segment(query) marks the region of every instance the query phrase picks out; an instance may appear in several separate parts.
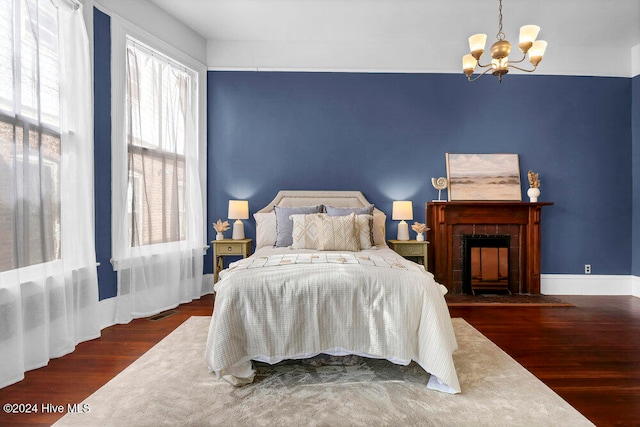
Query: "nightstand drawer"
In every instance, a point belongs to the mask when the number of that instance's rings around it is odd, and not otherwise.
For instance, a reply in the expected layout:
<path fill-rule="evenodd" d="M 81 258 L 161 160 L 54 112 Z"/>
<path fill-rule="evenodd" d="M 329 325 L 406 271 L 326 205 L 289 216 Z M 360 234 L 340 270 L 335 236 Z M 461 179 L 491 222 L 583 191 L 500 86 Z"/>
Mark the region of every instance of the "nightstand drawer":
<path fill-rule="evenodd" d="M 400 255 L 404 257 L 409 256 L 424 256 L 425 254 L 426 245 L 422 244 L 403 244 L 399 245 L 395 245 L 394 250 Z"/>
<path fill-rule="evenodd" d="M 241 243 L 226 243 L 218 246 L 219 255 L 242 255 L 244 254 L 243 249 L 244 245 Z"/>

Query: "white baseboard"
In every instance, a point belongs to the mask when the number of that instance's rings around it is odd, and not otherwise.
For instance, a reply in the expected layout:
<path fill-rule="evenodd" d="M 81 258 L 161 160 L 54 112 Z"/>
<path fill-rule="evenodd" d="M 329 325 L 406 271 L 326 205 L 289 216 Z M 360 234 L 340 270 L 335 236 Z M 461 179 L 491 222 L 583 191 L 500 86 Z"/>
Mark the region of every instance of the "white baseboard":
<path fill-rule="evenodd" d="M 640 276 L 632 276 L 632 295 L 638 297 L 640 297 Z"/>
<path fill-rule="evenodd" d="M 541 293 L 547 295 L 631 295 L 640 297 L 640 277 L 628 275 L 579 275 L 557 274 L 541 274 Z"/>
<path fill-rule="evenodd" d="M 100 324 L 101 330 L 106 328 L 115 324 L 115 317 L 117 296 L 99 301 Z"/>

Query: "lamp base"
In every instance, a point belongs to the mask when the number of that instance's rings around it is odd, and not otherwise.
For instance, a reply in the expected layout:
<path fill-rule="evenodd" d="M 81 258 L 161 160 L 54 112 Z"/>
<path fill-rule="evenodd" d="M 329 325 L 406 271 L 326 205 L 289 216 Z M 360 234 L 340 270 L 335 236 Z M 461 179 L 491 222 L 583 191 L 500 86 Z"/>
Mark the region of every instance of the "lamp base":
<path fill-rule="evenodd" d="M 404 241 L 409 240 L 409 236 L 408 225 L 403 219 L 398 225 L 397 240 L 402 241 Z"/>
<path fill-rule="evenodd" d="M 233 226 L 233 230 L 232 239 L 235 240 L 241 240 L 245 238 L 244 230 L 244 226 L 241 220 L 240 221 L 239 219 L 234 222 Z"/>

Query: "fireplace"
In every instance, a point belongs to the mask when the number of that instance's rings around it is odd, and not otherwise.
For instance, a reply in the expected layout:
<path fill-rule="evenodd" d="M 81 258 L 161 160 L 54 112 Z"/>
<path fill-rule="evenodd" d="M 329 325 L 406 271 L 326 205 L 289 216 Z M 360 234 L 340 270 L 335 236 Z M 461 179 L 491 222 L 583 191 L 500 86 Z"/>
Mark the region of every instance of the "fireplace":
<path fill-rule="evenodd" d="M 465 234 L 461 236 L 462 246 L 462 291 L 466 294 L 474 294 L 485 291 L 509 293 L 509 257 L 510 235 L 487 235 Z"/>
<path fill-rule="evenodd" d="M 464 266 L 463 236 L 480 236 L 486 239 L 497 239 L 491 244 L 495 247 L 502 247 L 502 255 L 506 252 L 508 271 L 508 277 L 505 290 L 515 294 L 540 294 L 540 247 L 541 233 L 540 228 L 542 207 L 552 205 L 550 202 L 427 202 L 426 207 L 427 231 L 429 268 L 434 275 L 437 282 L 443 284 L 453 294 L 472 293 L 470 286 L 465 284 L 465 276 L 467 272 Z M 467 243 L 465 247 L 477 246 L 477 243 Z M 508 241 L 497 242 L 508 235 Z M 504 288 L 504 280 L 496 280 Z M 500 257 L 500 250 L 496 256 Z"/>

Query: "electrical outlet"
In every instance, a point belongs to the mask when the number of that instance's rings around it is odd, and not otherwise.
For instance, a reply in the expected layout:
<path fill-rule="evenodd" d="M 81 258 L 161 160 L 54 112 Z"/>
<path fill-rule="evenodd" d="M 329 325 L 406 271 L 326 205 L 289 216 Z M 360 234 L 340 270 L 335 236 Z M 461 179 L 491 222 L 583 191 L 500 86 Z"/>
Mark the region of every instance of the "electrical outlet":
<path fill-rule="evenodd" d="M 585 274 L 591 274 L 591 265 L 589 264 L 585 264 L 584 270 Z"/>

